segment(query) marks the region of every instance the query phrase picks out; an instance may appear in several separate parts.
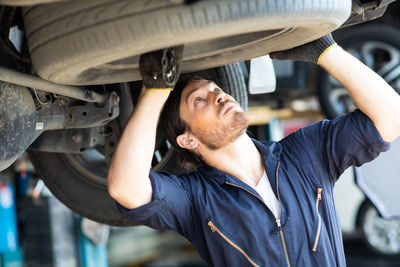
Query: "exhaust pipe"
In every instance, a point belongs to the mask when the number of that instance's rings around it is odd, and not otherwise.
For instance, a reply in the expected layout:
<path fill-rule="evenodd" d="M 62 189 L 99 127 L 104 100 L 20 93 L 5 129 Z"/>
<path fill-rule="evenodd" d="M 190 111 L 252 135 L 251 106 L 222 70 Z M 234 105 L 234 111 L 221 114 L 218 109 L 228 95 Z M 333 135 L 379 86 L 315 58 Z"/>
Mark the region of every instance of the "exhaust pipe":
<path fill-rule="evenodd" d="M 58 84 L 48 81 L 42 79 L 38 77 L 20 72 L 0 66 L 0 81 L 3 81 L 39 90 L 56 94 L 65 96 L 76 99 L 82 100 L 87 102 L 102 103 L 106 100 L 104 96 L 93 91 L 78 87 Z"/>

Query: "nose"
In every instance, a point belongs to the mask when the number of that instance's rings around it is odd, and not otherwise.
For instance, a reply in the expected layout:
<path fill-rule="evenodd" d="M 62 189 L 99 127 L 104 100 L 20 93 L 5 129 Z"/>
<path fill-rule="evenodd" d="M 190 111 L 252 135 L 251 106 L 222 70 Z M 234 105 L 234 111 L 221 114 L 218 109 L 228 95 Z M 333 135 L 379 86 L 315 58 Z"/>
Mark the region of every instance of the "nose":
<path fill-rule="evenodd" d="M 225 93 L 221 90 L 217 92 L 215 98 L 215 104 L 217 105 L 224 101 L 226 97 Z"/>

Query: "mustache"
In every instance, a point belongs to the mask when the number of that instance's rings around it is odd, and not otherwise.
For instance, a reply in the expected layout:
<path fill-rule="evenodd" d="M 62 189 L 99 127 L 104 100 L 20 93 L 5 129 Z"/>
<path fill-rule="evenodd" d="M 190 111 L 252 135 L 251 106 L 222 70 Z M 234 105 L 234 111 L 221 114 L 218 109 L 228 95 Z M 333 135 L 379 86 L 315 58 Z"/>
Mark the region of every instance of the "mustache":
<path fill-rule="evenodd" d="M 222 110 L 225 106 L 226 104 L 231 103 L 236 104 L 234 105 L 239 105 L 238 103 L 232 100 L 226 100 L 220 104 L 219 111 L 223 111 Z"/>

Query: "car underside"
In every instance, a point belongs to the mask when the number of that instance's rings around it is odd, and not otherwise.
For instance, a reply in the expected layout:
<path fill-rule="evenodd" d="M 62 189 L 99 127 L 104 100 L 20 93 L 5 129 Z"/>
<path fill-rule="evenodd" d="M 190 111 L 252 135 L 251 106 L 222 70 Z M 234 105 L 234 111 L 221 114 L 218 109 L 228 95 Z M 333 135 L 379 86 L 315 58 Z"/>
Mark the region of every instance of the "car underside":
<path fill-rule="evenodd" d="M 53 194 L 74 211 L 93 220 L 113 225 L 132 225 L 132 222 L 121 217 L 107 191 L 106 182 L 108 167 L 122 131 L 137 101 L 141 88 L 138 60 L 143 53 L 178 45 L 185 45 L 181 72 L 195 74 L 215 81 L 246 109 L 248 91 L 242 72 L 244 64 L 239 63 L 280 50 L 287 49 L 312 41 L 340 27 L 346 27 L 381 16 L 393 0 L 372 1 L 342 0 L 298 0 L 295 5 L 285 0 L 249 0 L 243 1 L 213 0 L 177 0 L 161 1 L 139 0 L 66 0 L 0 0 L 0 63 L 0 170 L 6 169 L 23 153 L 28 149 L 33 164 Z M 156 147 L 152 165 L 154 169 L 178 173 L 182 171 L 177 165 L 174 150 L 159 129 L 157 133 Z"/>

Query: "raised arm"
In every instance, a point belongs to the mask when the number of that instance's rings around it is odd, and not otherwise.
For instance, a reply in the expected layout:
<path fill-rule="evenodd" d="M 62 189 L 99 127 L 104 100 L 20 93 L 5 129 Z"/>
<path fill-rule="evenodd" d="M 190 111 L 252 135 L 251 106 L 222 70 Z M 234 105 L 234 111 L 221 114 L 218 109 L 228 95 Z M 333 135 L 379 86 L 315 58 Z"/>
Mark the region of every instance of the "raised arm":
<path fill-rule="evenodd" d="M 289 50 L 274 52 L 270 54 L 271 58 L 285 60 L 297 60 L 310 62 L 321 65 L 324 68 L 342 84 L 348 91 L 351 97 L 360 110 L 371 119 L 381 135 L 384 141 L 390 142 L 397 138 L 400 134 L 400 120 L 398 114 L 400 114 L 400 97 L 391 86 L 386 83 L 381 77 L 335 43 L 330 34 L 317 40 Z"/>
<path fill-rule="evenodd" d="M 174 75 L 170 81 L 165 81 L 165 75 L 162 74 L 161 59 L 163 55 L 163 51 L 152 52 L 141 56 L 139 64 L 144 86 L 137 105 L 125 128 L 115 152 L 112 161 L 107 177 L 109 194 L 118 202 L 125 207 L 129 209 L 135 208 L 150 202 L 152 195 L 152 188 L 149 176 L 155 143 L 157 125 L 160 113 L 178 77 L 179 71 L 179 64 L 182 52 L 182 47 L 173 49 L 177 66 L 176 75 Z M 172 50 L 168 50 L 169 57 Z M 171 78 L 170 74 L 167 78 Z"/>
<path fill-rule="evenodd" d="M 390 142 L 397 138 L 400 134 L 400 97 L 392 87 L 388 84 L 377 74 L 353 56 L 344 50 L 339 45 L 335 45 L 320 56 L 320 65 L 324 68 L 344 86 L 348 91 L 352 99 L 360 110 L 371 119 L 385 141 Z"/>
<path fill-rule="evenodd" d="M 109 194 L 122 205 L 127 208 L 132 209 L 147 203 L 151 201 L 152 191 L 149 175 L 155 144 L 155 138 L 158 118 L 163 105 L 168 97 L 170 91 L 151 91 L 143 90 L 138 103 L 128 123 L 127 124 L 114 154 L 107 178 Z"/>

